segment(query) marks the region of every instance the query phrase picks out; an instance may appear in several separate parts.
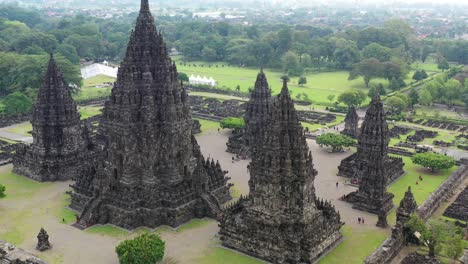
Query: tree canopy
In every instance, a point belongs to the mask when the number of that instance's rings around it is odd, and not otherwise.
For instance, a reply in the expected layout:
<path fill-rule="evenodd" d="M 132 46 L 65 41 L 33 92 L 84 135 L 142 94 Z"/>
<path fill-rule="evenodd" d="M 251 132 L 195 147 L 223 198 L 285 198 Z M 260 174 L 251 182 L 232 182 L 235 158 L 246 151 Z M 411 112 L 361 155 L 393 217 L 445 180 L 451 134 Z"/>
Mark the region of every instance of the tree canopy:
<path fill-rule="evenodd" d="M 438 154 L 431 152 L 427 152 L 425 153 L 421 153 L 415 154 L 412 158 L 413 163 L 420 165 L 427 168 L 430 168 L 433 172 L 437 170 L 448 169 L 454 166 L 455 164 L 455 159 L 449 156 Z"/>
<path fill-rule="evenodd" d="M 348 90 L 339 95 L 338 100 L 338 101 L 347 105 L 348 106 L 358 106 L 362 104 L 365 100 L 366 98 L 366 94 L 363 92 L 359 90 Z"/>
<path fill-rule="evenodd" d="M 226 129 L 224 128 L 233 129 L 241 129 L 245 127 L 245 122 L 243 118 L 228 117 L 228 118 L 223 119 L 220 123 L 221 128 Z"/>
<path fill-rule="evenodd" d="M 348 147 L 356 145 L 356 141 L 352 138 L 348 136 L 340 134 L 332 133 L 328 133 L 318 136 L 316 139 L 317 145 L 318 143 L 321 147 L 323 146 L 327 146 L 332 148 L 332 152 L 341 152 L 343 149 L 343 147 Z"/>
<path fill-rule="evenodd" d="M 0 199 L 6 197 L 6 187 L 4 185 L 0 184 Z"/>
<path fill-rule="evenodd" d="M 162 259 L 164 255 L 165 249 L 165 243 L 158 235 L 146 233 L 142 235 L 130 240 L 126 240 L 120 243 L 116 248 L 116 253 L 118 254 L 119 262 L 121 264 L 154 264 Z"/>

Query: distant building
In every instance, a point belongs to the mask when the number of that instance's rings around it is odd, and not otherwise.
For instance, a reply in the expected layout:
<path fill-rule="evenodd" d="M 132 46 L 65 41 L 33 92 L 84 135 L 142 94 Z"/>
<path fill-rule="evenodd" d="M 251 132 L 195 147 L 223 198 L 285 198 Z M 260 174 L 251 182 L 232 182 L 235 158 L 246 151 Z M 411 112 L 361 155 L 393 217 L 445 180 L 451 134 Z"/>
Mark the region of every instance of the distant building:
<path fill-rule="evenodd" d="M 172 48 L 170 51 L 169 55 L 171 56 L 175 56 L 180 55 L 182 54 L 175 48 Z"/>
<path fill-rule="evenodd" d="M 213 87 L 216 86 L 217 82 L 211 77 L 209 79 L 206 77 L 205 76 L 201 77 L 198 74 L 196 77 L 193 75 L 192 74 L 189 78 L 189 83 L 192 85 L 208 85 Z"/>
<path fill-rule="evenodd" d="M 117 78 L 117 73 L 118 69 L 117 67 L 113 67 L 107 66 L 109 62 L 105 61 L 104 64 L 95 63 L 81 68 L 81 74 L 83 79 L 88 79 L 96 76 L 103 75 L 115 78 Z"/>

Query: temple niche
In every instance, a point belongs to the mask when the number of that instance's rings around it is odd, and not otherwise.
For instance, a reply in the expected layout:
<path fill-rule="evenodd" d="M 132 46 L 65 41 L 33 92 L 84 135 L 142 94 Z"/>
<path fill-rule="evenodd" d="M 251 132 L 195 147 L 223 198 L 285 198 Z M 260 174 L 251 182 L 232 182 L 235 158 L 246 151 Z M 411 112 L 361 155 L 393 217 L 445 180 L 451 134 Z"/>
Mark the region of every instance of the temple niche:
<path fill-rule="evenodd" d="M 245 128 L 240 130 L 234 130 L 232 135 L 227 143 L 227 152 L 243 155 L 251 155 L 251 148 L 256 140 L 259 133 L 261 133 L 264 128 L 271 97 L 271 93 L 266 76 L 262 69 L 257 77 L 254 89 L 251 94 L 251 98 L 247 104 L 246 110 L 244 116 L 245 124 Z"/>
<path fill-rule="evenodd" d="M 357 152 L 342 161 L 339 167 L 338 176 L 350 178 L 356 183 L 360 183 L 362 174 L 360 171 L 364 165 L 369 163 L 369 159 L 372 159 L 373 152 L 379 149 L 378 153 L 382 155 L 382 162 L 385 169 L 383 176 L 387 185 L 400 177 L 405 173 L 403 169 L 404 164 L 401 158 L 392 157 L 388 156 L 389 133 L 388 128 L 383 111 L 383 104 L 381 109 L 376 105 L 381 104 L 379 96 L 379 102 L 373 102 L 367 112 L 365 118 L 367 127 L 375 127 L 375 131 L 365 131 L 362 126 L 360 133 L 353 132 L 358 126 L 358 122 L 359 118 L 355 108 L 351 107 L 346 117 L 346 121 L 344 134 L 349 135 L 356 134 L 359 142 L 357 149 Z M 374 113 L 370 111 L 379 111 Z M 378 133 L 375 135 L 372 133 Z"/>
<path fill-rule="evenodd" d="M 237 202 L 226 209 L 220 223 L 220 237 L 223 245 L 252 256 L 274 263 L 313 263 L 329 249 L 335 245 L 342 237 L 340 229 L 343 224 L 340 219 L 340 215 L 329 202 L 317 199 L 313 182 L 318 172 L 314 169 L 311 153 L 306 142 L 304 131 L 300 123 L 285 81 L 280 95 L 272 100 L 266 114 L 268 124 L 262 133 L 257 133 L 257 139 L 252 147 L 252 160 L 250 167 L 249 196 L 240 198 Z"/>
<path fill-rule="evenodd" d="M 345 196 L 344 200 L 353 204 L 353 208 L 365 211 L 379 215 L 379 219 L 378 226 L 384 227 L 387 226 L 386 219 L 387 214 L 393 207 L 392 199 L 394 195 L 387 192 L 387 185 L 396 175 L 400 176 L 404 173 L 403 168 L 404 164 L 401 158 L 390 158 L 388 155 L 388 145 L 390 140 L 388 130 L 383 104 L 380 99 L 380 95 L 377 94 L 372 100 L 369 108 L 366 113 L 365 119 L 362 125 L 358 145 L 357 153 L 346 159 L 341 163 L 340 170 L 341 174 L 344 168 L 349 169 L 354 176 L 360 180 L 358 190 Z"/>
<path fill-rule="evenodd" d="M 153 228 L 163 225 L 175 227 L 185 223 L 194 218 L 217 217 L 221 210 L 221 205 L 231 199 L 226 174 L 217 161 L 204 159 L 192 131 L 193 125 L 186 91 L 178 80 L 176 67 L 169 57 L 162 35 L 157 31 L 147 0 L 142 0 L 140 13 L 137 19 L 135 30 L 131 34 L 126 55 L 118 71 L 118 77 L 115 83 L 110 97 L 105 104 L 102 118 L 98 128 L 97 143 L 102 152 L 93 167 L 76 180 L 73 186 L 71 207 L 81 213 L 75 226 L 85 228 L 95 224 L 111 224 L 128 229 L 132 229 L 143 226 Z"/>
<path fill-rule="evenodd" d="M 357 138 L 359 134 L 359 117 L 356 110 L 355 106 L 350 106 L 348 110 L 347 114 L 345 118 L 345 127 L 343 131 L 341 132 L 342 134 L 350 136 L 350 137 Z"/>
<path fill-rule="evenodd" d="M 79 175 L 82 170 L 87 166 L 94 155 L 93 148 L 93 143 L 89 134 L 89 124 L 80 121 L 80 115 L 73 99 L 69 88 L 52 55 L 51 55 L 48 66 L 42 85 L 39 90 L 37 100 L 33 108 L 32 117 L 31 121 L 33 129 L 32 133 L 33 141 L 32 145 L 19 144 L 13 160 L 14 168 L 13 172 L 17 174 L 25 176 L 38 181 L 63 181 L 73 179 Z"/>

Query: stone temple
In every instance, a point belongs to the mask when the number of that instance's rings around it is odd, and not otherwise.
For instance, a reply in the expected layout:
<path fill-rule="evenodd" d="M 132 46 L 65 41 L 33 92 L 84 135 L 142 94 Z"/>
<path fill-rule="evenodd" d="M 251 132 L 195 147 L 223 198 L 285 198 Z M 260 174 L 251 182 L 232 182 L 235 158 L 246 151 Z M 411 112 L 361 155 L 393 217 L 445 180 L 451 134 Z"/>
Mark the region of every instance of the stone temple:
<path fill-rule="evenodd" d="M 383 121 L 379 115 L 385 115 L 380 98 L 374 100 L 367 112 L 365 117 L 367 129 L 374 129 L 376 130 L 364 131 L 363 127 L 359 133 L 351 132 L 357 129 L 358 117 L 355 108 L 353 111 L 351 108 L 346 117 L 346 126 L 343 133 L 349 135 L 355 134 L 359 140 L 358 149 L 356 153 L 343 160 L 338 168 L 339 169 L 338 176 L 341 176 L 355 179 L 359 181 L 361 180 L 362 173 L 360 173 L 361 168 L 373 157 L 373 152 L 377 150 L 382 156 L 382 161 L 385 168 L 383 175 L 387 184 L 389 184 L 401 176 L 405 173 L 403 169 L 404 164 L 401 158 L 389 157 L 388 154 L 388 149 L 389 137 L 388 126 L 385 120 L 385 116 L 383 116 Z M 378 137 L 372 133 L 377 133 Z M 363 134 L 365 132 L 368 134 Z"/>
<path fill-rule="evenodd" d="M 257 77 L 257 79 L 249 101 L 247 104 L 246 111 L 244 115 L 245 127 L 242 131 L 234 131 L 227 144 L 227 152 L 238 154 L 250 154 L 251 147 L 257 139 L 257 135 L 261 133 L 264 128 L 267 117 L 271 95 L 271 91 L 269 87 L 268 82 L 263 70 L 261 70 Z"/>
<path fill-rule="evenodd" d="M 69 180 L 75 178 L 92 157 L 91 150 L 93 146 L 89 132 L 89 124 L 85 124 L 80 121 L 80 115 L 73 99 L 69 88 L 52 55 L 51 56 L 42 85 L 39 90 L 38 97 L 33 109 L 31 122 L 33 129 L 32 133 L 33 141 L 32 145 L 19 144 L 14 159 L 14 173 L 26 176 L 38 181 L 60 181 Z"/>
<path fill-rule="evenodd" d="M 258 143 L 252 148 L 252 161 L 250 165 L 250 194 L 227 208 L 220 222 L 220 236 L 223 246 L 234 249 L 249 255 L 274 263 L 313 263 L 330 248 L 336 244 L 341 238 L 340 229 L 342 225 L 339 214 L 329 202 L 319 201 L 315 194 L 314 181 L 317 172 L 314 168 L 311 153 L 308 148 L 304 132 L 300 123 L 285 81 L 281 94 L 272 100 L 268 113 L 268 125 L 263 134 L 258 134 Z"/>
<path fill-rule="evenodd" d="M 201 153 L 200 148 L 192 132 L 192 122 L 187 93 L 178 80 L 176 67 L 169 57 L 161 33 L 157 31 L 149 7 L 148 0 L 142 0 L 140 12 L 136 24 L 136 29 L 132 31 L 126 55 L 118 71 L 118 77 L 115 83 L 110 97 L 105 104 L 103 115 L 98 131 L 97 140 L 102 152 L 95 165 L 73 184 L 72 202 L 71 207 L 81 213 L 76 226 L 83 228 L 96 224 L 110 223 L 128 229 L 132 229 L 142 226 L 153 228 L 163 225 L 178 226 L 194 218 L 216 217 L 220 211 L 220 205 L 230 200 L 228 179 L 218 163 L 212 160 L 205 160 Z"/>
<path fill-rule="evenodd" d="M 342 132 L 342 134 L 350 136 L 350 137 L 357 138 L 359 134 L 359 117 L 356 110 L 355 106 L 350 106 L 348 110 L 348 112 L 345 118 L 345 128 Z"/>
<path fill-rule="evenodd" d="M 393 207 L 392 199 L 394 195 L 387 192 L 387 185 L 391 177 L 396 174 L 403 175 L 403 163 L 401 159 L 391 158 L 388 157 L 388 149 L 389 139 L 388 126 L 383 105 L 380 99 L 380 95 L 376 94 L 371 103 L 369 108 L 366 113 L 365 119 L 362 125 L 358 145 L 357 153 L 353 155 L 352 164 L 346 165 L 355 167 L 355 172 L 360 181 L 358 190 L 345 196 L 344 200 L 353 204 L 353 208 L 380 215 L 378 226 L 386 226 L 385 218 L 388 213 Z"/>

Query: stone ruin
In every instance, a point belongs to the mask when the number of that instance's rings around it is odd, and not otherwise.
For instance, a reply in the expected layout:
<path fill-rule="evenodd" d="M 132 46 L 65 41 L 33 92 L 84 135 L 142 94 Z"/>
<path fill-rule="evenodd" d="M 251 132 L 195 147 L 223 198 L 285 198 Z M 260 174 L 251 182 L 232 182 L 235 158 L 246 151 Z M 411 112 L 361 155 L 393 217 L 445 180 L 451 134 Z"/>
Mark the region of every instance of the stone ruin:
<path fill-rule="evenodd" d="M 453 131 L 457 131 L 463 133 L 467 131 L 468 131 L 468 126 L 464 126 L 450 121 L 442 121 L 429 119 L 427 120 L 423 119 L 419 119 L 415 120 L 411 118 L 407 118 L 406 121 L 424 126 L 435 128 L 438 128 Z"/>
<path fill-rule="evenodd" d="M 267 116 L 271 98 L 271 93 L 266 76 L 265 77 L 263 70 L 258 74 L 256 82 L 249 101 L 247 104 L 244 116 L 245 124 L 245 128 L 241 131 L 235 131 L 227 143 L 227 152 L 245 155 L 251 154 L 250 148 L 254 145 L 259 135 L 264 129 L 266 125 Z"/>
<path fill-rule="evenodd" d="M 405 257 L 400 263 L 401 264 L 441 264 L 441 262 L 435 257 L 431 257 L 415 252 L 413 252 Z"/>
<path fill-rule="evenodd" d="M 318 172 L 314 169 L 311 153 L 306 142 L 306 138 L 287 88 L 287 82 L 284 82 L 283 88 L 279 96 L 272 100 L 266 113 L 262 112 L 267 118 L 268 126 L 257 132 L 257 139 L 252 147 L 252 161 L 250 165 L 250 179 L 249 184 L 250 194 L 246 197 L 242 197 L 235 203 L 226 209 L 220 223 L 220 236 L 223 246 L 236 250 L 272 263 L 314 263 L 341 239 L 340 229 L 343 224 L 340 220 L 339 214 L 330 203 L 317 199 L 313 181 Z"/>
<path fill-rule="evenodd" d="M 415 134 L 407 137 L 407 140 L 411 142 L 420 142 L 424 140 L 426 138 L 433 138 L 437 137 L 438 133 L 439 132 L 433 131 L 421 130 L 417 130 Z"/>
<path fill-rule="evenodd" d="M 412 129 L 407 127 L 399 126 L 394 126 L 389 132 L 389 136 L 392 138 L 400 138 L 400 135 L 404 135 L 407 134 L 412 131 Z"/>
<path fill-rule="evenodd" d="M 407 191 L 405 193 L 404 197 L 400 202 L 399 206 L 397 210 L 397 223 L 401 223 L 402 224 L 406 223 L 409 219 L 412 213 L 416 211 L 417 207 L 417 203 L 416 202 L 410 186 L 409 186 Z"/>
<path fill-rule="evenodd" d="M 75 227 L 85 228 L 95 224 L 104 224 L 109 223 L 127 229 L 134 229 L 142 226 L 152 228 L 164 225 L 176 227 L 189 221 L 194 218 L 217 217 L 222 204 L 231 199 L 226 174 L 219 164 L 213 160 L 205 160 L 198 144 L 192 133 L 192 122 L 187 94 L 177 76 L 176 66 L 168 55 L 162 35 L 157 31 L 147 0 L 142 0 L 135 30 L 131 34 L 126 54 L 118 73 L 110 98 L 106 101 L 97 137 L 98 146 L 102 150 L 94 165 L 80 176 L 73 185 L 71 208 L 81 213 Z"/>
<path fill-rule="evenodd" d="M 11 244 L 4 241 L 0 240 L 0 263 L 3 264 L 48 264 L 30 253 Z"/>
<path fill-rule="evenodd" d="M 374 160 L 374 156 L 376 153 L 382 155 L 381 160 L 375 162 L 382 162 L 382 167 L 386 168 L 382 171 L 385 182 L 387 185 L 389 184 L 404 174 L 403 168 L 404 164 L 401 158 L 392 157 L 388 156 L 389 132 L 387 123 L 384 114 L 380 112 L 384 110 L 380 106 L 380 97 L 377 102 L 373 102 L 367 111 L 365 119 L 367 127 L 362 126 L 358 141 L 357 152 L 342 160 L 342 161 L 338 168 L 338 176 L 350 178 L 354 183 L 359 184 L 362 180 L 362 175 L 368 176 L 365 172 L 369 166 L 378 166 L 376 165 L 371 165 Z M 378 173 L 374 171 L 373 174 Z M 377 137 L 378 134 L 381 138 Z"/>
<path fill-rule="evenodd" d="M 90 142 L 87 127 L 89 125 L 81 122 L 79 113 L 68 86 L 65 81 L 52 55 L 51 56 L 42 85 L 39 90 L 38 97 L 33 109 L 32 118 L 31 122 L 33 127 L 33 143 L 30 145 L 18 144 L 16 154 L 13 159 L 14 167 L 14 173 L 26 176 L 38 181 L 61 181 L 73 179 L 78 176 L 80 171 L 89 164 L 89 160 L 93 158 L 93 142 Z"/>
<path fill-rule="evenodd" d="M 356 109 L 354 106 L 350 106 L 352 107 L 349 107 L 348 112 L 345 118 L 345 127 L 343 131 L 342 130 L 342 134 L 347 135 L 354 138 L 357 138 L 359 134 L 359 117 L 357 113 Z"/>
<path fill-rule="evenodd" d="M 443 215 L 447 217 L 448 217 L 466 222 L 468 222 L 468 185 L 466 185 L 464 190 L 460 193 L 456 199 L 445 211 Z"/>
<path fill-rule="evenodd" d="M 388 156 L 388 145 L 390 141 L 384 108 L 380 98 L 380 94 L 376 94 L 371 103 L 362 125 L 358 145 L 357 153 L 353 154 L 350 158 L 343 160 L 339 168 L 339 174 L 358 178 L 360 181 L 358 190 L 347 195 L 342 199 L 353 204 L 353 208 L 365 211 L 379 215 L 379 219 L 378 226 L 384 227 L 387 225 L 386 220 L 386 216 L 393 207 L 392 199 L 394 195 L 386 191 L 388 183 L 404 174 L 403 168 L 404 164 L 401 158 L 392 158 Z"/>
<path fill-rule="evenodd" d="M 46 231 L 42 228 L 41 229 L 38 235 L 37 236 L 38 242 L 36 248 L 37 250 L 41 251 L 45 251 L 51 248 L 52 247 L 49 241 L 49 236 Z"/>

